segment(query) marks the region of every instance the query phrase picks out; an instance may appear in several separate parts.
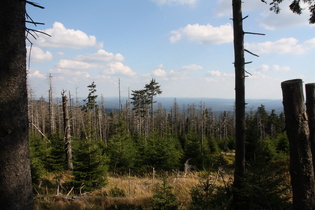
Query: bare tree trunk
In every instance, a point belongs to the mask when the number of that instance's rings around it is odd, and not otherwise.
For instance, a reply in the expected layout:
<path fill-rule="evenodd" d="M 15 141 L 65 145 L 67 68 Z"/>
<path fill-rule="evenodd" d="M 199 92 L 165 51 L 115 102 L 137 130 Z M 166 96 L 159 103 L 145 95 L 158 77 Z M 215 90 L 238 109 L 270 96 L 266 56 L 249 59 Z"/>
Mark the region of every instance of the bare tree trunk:
<path fill-rule="evenodd" d="M 313 165 L 314 175 L 315 177 L 315 83 L 310 83 L 305 85 L 306 91 L 306 103 L 308 119 L 308 123 L 310 132 L 310 140 L 312 156 Z"/>
<path fill-rule="evenodd" d="M 49 115 L 50 131 L 49 130 L 51 136 L 55 131 L 54 113 L 53 105 L 52 88 L 52 77 L 50 73 L 49 75 L 49 81 L 50 85 L 49 92 Z"/>
<path fill-rule="evenodd" d="M 286 125 L 286 129 L 290 145 L 290 167 L 291 181 L 293 192 L 293 203 L 294 209 L 314 209 L 315 205 L 314 173 L 309 138 L 309 133 L 308 120 L 304 105 L 304 98 L 303 93 L 302 80 L 297 79 L 295 80 L 289 80 L 281 83 L 283 95 L 283 101 Z"/>
<path fill-rule="evenodd" d="M 235 161 L 234 184 L 234 188 L 242 188 L 242 181 L 245 175 L 245 77 L 244 73 L 245 69 L 244 67 L 245 63 L 244 56 L 244 34 L 242 22 L 243 22 L 242 11 L 242 0 L 232 0 L 233 8 L 233 17 L 234 39 L 234 55 L 235 59 L 234 63 L 235 69 L 235 109 L 236 125 L 235 138 L 236 144 Z M 239 200 L 237 194 L 234 195 L 235 204 Z"/>
<path fill-rule="evenodd" d="M 67 169 L 69 170 L 73 170 L 72 155 L 71 137 L 70 120 L 68 108 L 68 101 L 67 97 L 63 91 L 62 95 L 63 109 L 64 128 L 64 133 L 65 145 L 67 164 Z"/>
<path fill-rule="evenodd" d="M 0 29 L 1 27 L 0 39 L 0 130 L 0 209 L 33 209 L 33 200 L 31 179 L 30 162 L 28 143 L 28 106 L 26 74 L 26 57 L 25 34 L 25 1 L 15 0 L 2 0 L 0 8 Z"/>

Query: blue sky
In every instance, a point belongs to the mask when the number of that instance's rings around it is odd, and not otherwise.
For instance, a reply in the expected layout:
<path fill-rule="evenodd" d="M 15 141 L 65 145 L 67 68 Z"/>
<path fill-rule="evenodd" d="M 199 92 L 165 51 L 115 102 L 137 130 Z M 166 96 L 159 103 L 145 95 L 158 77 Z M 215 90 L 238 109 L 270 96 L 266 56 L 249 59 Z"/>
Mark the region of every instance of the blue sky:
<path fill-rule="evenodd" d="M 28 74 L 28 80 L 29 86 L 37 97 L 47 96 L 49 87 L 48 75 L 51 73 L 55 97 L 60 97 L 60 93 L 65 90 L 82 97 L 86 97 L 88 93 L 87 86 L 94 81 L 97 86 L 97 93 L 105 97 L 118 96 L 118 80 L 120 79 L 122 96 L 128 96 L 128 91 L 142 89 L 153 77 L 161 86 L 163 97 L 189 97 L 234 98 L 234 63 L 232 28 L 232 0 L 94 0 L 89 2 L 80 0 L 53 1 L 36 0 L 40 5 L 45 6 L 44 10 L 28 7 L 28 14 L 36 21 L 45 23 L 34 28 L 52 35 L 50 37 L 39 34 L 36 40 L 29 36 L 33 44 L 30 59 Z M 308 24 L 309 12 L 305 11 L 302 15 L 293 14 L 288 8 L 289 0 L 284 1 L 281 12 L 277 15 L 269 11 L 269 6 L 258 0 L 243 0 L 243 16 L 250 16 L 243 22 L 245 31 L 264 33 L 265 36 L 245 35 L 245 48 L 261 56 L 256 58 L 246 53 L 246 61 L 253 61 L 245 68 L 251 75 L 246 76 L 246 97 L 254 99 L 282 99 L 280 83 L 285 80 L 299 78 L 306 83 L 315 82 L 315 70 L 312 64 L 315 53 L 315 27 Z M 28 42 L 28 53 L 31 46 Z"/>

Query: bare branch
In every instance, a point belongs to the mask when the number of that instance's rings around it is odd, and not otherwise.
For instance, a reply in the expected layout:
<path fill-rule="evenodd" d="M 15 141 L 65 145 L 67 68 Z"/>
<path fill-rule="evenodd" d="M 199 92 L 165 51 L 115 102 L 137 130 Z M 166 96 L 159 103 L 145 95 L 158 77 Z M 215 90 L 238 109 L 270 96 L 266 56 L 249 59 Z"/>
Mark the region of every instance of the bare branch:
<path fill-rule="evenodd" d="M 254 56 L 259 57 L 259 55 L 255 54 L 250 51 L 246 49 L 244 49 L 244 51 Z"/>
<path fill-rule="evenodd" d="M 260 35 L 264 36 L 266 34 L 261 33 L 249 32 L 244 32 L 244 34 L 258 35 Z"/>

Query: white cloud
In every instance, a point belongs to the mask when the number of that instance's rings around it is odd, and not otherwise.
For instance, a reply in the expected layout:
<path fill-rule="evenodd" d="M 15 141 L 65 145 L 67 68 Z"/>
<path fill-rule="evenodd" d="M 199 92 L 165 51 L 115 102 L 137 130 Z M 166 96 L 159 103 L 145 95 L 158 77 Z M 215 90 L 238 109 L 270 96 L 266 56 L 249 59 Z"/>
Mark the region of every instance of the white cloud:
<path fill-rule="evenodd" d="M 49 61 L 53 59 L 53 55 L 48 51 L 44 52 L 41 48 L 34 46 L 31 49 L 28 45 L 27 47 L 27 56 L 30 56 L 31 62 L 45 62 Z"/>
<path fill-rule="evenodd" d="M 183 66 L 182 69 L 187 70 L 201 70 L 202 68 L 202 66 L 194 64 L 191 65 Z"/>
<path fill-rule="evenodd" d="M 295 55 L 299 54 L 303 54 L 305 53 L 312 48 L 315 47 L 315 39 L 308 40 L 306 41 L 302 44 L 298 44 L 298 40 L 294 38 L 283 38 L 281 39 L 273 42 L 269 41 L 261 43 L 245 43 L 245 48 L 257 54 L 265 54 L 269 53 L 284 54 L 295 54 Z"/>
<path fill-rule="evenodd" d="M 217 44 L 228 43 L 233 41 L 233 30 L 231 25 L 230 24 L 222 25 L 218 27 L 215 27 L 211 25 L 189 24 L 186 27 L 171 31 L 172 36 L 169 39 L 171 43 L 175 43 L 182 39 L 186 39 L 191 41 L 195 41 L 201 44 Z"/>
<path fill-rule="evenodd" d="M 40 73 L 40 71 L 36 70 L 36 71 L 28 73 L 28 77 L 31 78 L 36 78 L 43 79 L 48 78 L 46 76 Z"/>
<path fill-rule="evenodd" d="M 64 69 L 95 69 L 99 68 L 99 65 L 91 63 L 84 62 L 80 61 L 71 60 L 67 60 L 61 59 L 56 65 L 56 67 Z"/>
<path fill-rule="evenodd" d="M 79 30 L 69 29 L 65 28 L 63 24 L 59 22 L 54 22 L 53 27 L 48 29 L 44 30 L 44 32 L 50 35 L 51 35 L 51 37 L 44 35 L 40 35 L 37 39 L 32 41 L 32 42 L 41 47 L 62 48 L 71 48 L 76 49 L 89 47 L 93 47 L 102 48 L 104 44 L 97 42 L 97 41 L 95 36 L 89 35 Z"/>
<path fill-rule="evenodd" d="M 197 2 L 197 0 L 149 0 L 156 3 L 159 5 L 195 5 Z"/>
<path fill-rule="evenodd" d="M 119 53 L 115 54 L 110 52 L 108 52 L 102 49 L 99 49 L 96 53 L 92 54 L 82 55 L 76 57 L 77 60 L 86 61 L 108 61 L 106 62 L 113 61 L 123 61 L 124 59 L 124 57 Z"/>
<path fill-rule="evenodd" d="M 83 78 L 90 78 L 90 74 L 86 72 L 82 71 L 75 71 L 66 69 L 56 68 L 57 69 L 52 69 L 48 72 L 55 74 L 56 74 L 61 78 L 65 79 L 66 78 L 71 77 L 71 80 L 76 80 L 78 81 L 82 79 Z"/>
<path fill-rule="evenodd" d="M 157 69 L 153 71 L 152 74 L 154 76 L 158 77 L 162 77 L 166 76 L 166 72 L 164 70 L 160 69 Z"/>
<path fill-rule="evenodd" d="M 213 76 L 221 76 L 221 72 L 219 71 L 208 71 L 208 73 L 207 71 L 208 75 Z"/>
<path fill-rule="evenodd" d="M 289 9 L 289 5 L 293 2 L 291 1 L 283 1 L 280 5 L 280 9 L 281 9 L 279 14 L 275 14 L 274 12 L 269 10 L 269 5 L 263 7 L 263 9 L 261 13 L 260 14 L 262 18 L 261 22 L 260 20 L 260 25 L 265 28 L 269 30 L 273 30 L 283 28 L 287 28 L 302 25 L 306 25 L 308 24 L 309 14 L 309 10 L 305 9 L 303 13 L 300 15 L 295 14 Z M 306 5 L 301 2 L 303 8 L 307 7 L 306 6 Z"/>
<path fill-rule="evenodd" d="M 272 67 L 271 65 L 271 69 L 278 72 L 282 72 L 282 71 L 286 72 L 291 70 L 292 69 L 288 66 L 273 65 Z"/>
<path fill-rule="evenodd" d="M 104 74 L 115 74 L 127 76 L 135 76 L 136 74 L 136 73 L 132 71 L 130 67 L 127 66 L 120 62 L 113 62 L 115 63 L 111 63 L 107 64 L 107 65 L 103 71 Z"/>

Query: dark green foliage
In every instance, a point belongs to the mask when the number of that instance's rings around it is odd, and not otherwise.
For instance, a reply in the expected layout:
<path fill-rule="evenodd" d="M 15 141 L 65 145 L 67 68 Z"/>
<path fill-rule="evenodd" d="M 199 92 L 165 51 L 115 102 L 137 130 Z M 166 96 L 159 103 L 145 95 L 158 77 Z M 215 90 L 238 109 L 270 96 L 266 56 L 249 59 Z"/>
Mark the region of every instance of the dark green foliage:
<path fill-rule="evenodd" d="M 276 149 L 278 153 L 289 154 L 289 141 L 286 134 L 285 133 L 282 133 L 278 134 L 278 135 L 275 140 L 276 144 Z"/>
<path fill-rule="evenodd" d="M 177 169 L 180 165 L 180 161 L 182 157 L 182 150 L 179 142 L 178 139 L 168 136 L 164 137 L 160 137 L 155 131 L 147 140 L 147 145 L 144 146 L 143 156 L 144 164 L 150 166 L 154 167 L 157 170 L 162 170 L 169 171 L 175 169 Z"/>
<path fill-rule="evenodd" d="M 131 170 L 134 166 L 136 162 L 137 156 L 137 149 L 134 144 L 128 132 L 127 131 L 126 124 L 121 120 L 116 124 L 114 125 L 113 130 L 114 130 L 113 134 L 108 143 L 107 151 L 110 159 L 109 166 L 110 171 L 113 171 L 114 173 L 119 172 L 127 172 L 131 167 Z"/>
<path fill-rule="evenodd" d="M 84 186 L 83 191 L 90 191 L 99 188 L 104 187 L 107 181 L 108 158 L 104 152 L 104 144 L 99 141 L 75 140 L 77 141 L 73 141 L 74 145 L 74 169 L 73 173 L 74 177 L 74 183 L 77 189 Z"/>
<path fill-rule="evenodd" d="M 223 209 L 227 209 L 229 206 L 231 198 L 231 187 L 229 186 L 224 187 L 216 186 L 213 182 L 212 180 L 208 179 L 206 181 L 202 182 L 191 189 L 191 196 L 192 200 L 189 209 L 194 210 L 208 210 Z"/>
<path fill-rule="evenodd" d="M 87 98 L 85 99 L 84 100 L 85 104 L 82 108 L 82 110 L 86 112 L 86 111 L 91 110 L 89 111 L 93 110 L 94 112 L 97 107 L 97 103 L 96 98 L 97 100 L 98 95 L 95 95 L 96 89 L 96 85 L 94 81 L 93 80 L 92 84 L 87 86 L 89 89 L 89 93 Z"/>
<path fill-rule="evenodd" d="M 155 193 L 152 198 L 153 202 L 153 209 L 158 210 L 177 210 L 179 206 L 180 205 L 176 202 L 176 198 L 173 192 L 172 191 L 173 187 L 169 186 L 166 180 L 167 179 L 164 179 L 162 185 L 155 188 Z"/>
<path fill-rule="evenodd" d="M 185 141 L 184 152 L 185 156 L 185 160 L 190 159 L 189 163 L 199 169 L 203 169 L 205 164 L 206 158 L 207 156 L 210 152 L 208 148 L 207 141 L 201 141 L 201 139 L 198 134 L 194 131 L 190 130 L 185 136 L 184 141 Z"/>
<path fill-rule="evenodd" d="M 40 181 L 42 176 L 46 175 L 47 171 L 46 167 L 47 163 L 46 160 L 48 151 L 47 146 L 48 146 L 47 141 L 42 138 L 38 135 L 31 133 L 29 137 L 30 150 L 31 166 L 31 170 L 32 180 L 33 184 L 38 184 Z"/>
<path fill-rule="evenodd" d="M 109 196 L 114 197 L 126 197 L 125 191 L 123 189 L 119 188 L 116 186 L 115 187 L 110 189 L 109 192 Z"/>
<path fill-rule="evenodd" d="M 211 136 L 206 140 L 208 140 L 207 143 L 208 141 L 208 146 L 210 154 L 217 154 L 219 152 L 219 148 L 218 141 L 213 137 L 215 136 Z"/>
<path fill-rule="evenodd" d="M 66 170 L 66 162 L 65 147 L 65 143 L 63 138 L 60 138 L 58 134 L 56 133 L 50 137 L 50 147 L 49 154 L 47 158 L 47 164 L 46 166 L 48 171 L 53 172 L 51 171 L 56 171 L 58 172 Z"/>
<path fill-rule="evenodd" d="M 247 171 L 245 180 L 243 182 L 243 189 L 233 189 L 238 191 L 241 198 L 239 204 L 234 208 L 241 209 L 290 209 L 290 196 L 291 192 L 290 187 L 290 182 L 287 177 L 288 177 L 288 163 L 284 161 L 277 161 L 264 166 L 265 167 L 259 167 L 253 166 Z"/>

